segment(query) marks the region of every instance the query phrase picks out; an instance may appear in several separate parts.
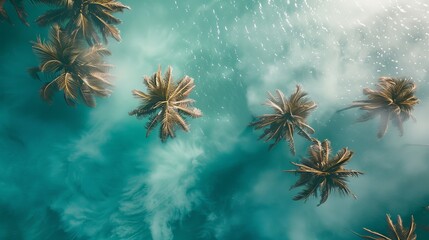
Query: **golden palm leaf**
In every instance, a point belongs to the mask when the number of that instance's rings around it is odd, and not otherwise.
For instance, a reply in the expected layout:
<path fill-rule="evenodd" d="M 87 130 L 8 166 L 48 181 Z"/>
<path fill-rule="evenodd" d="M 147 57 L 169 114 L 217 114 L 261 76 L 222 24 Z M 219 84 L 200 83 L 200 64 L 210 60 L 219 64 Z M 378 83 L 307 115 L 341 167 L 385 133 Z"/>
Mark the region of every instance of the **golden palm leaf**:
<path fill-rule="evenodd" d="M 389 120 L 392 120 L 395 125 L 399 130 L 402 137 L 404 131 L 403 127 L 403 123 L 410 118 L 414 119 L 412 112 L 415 105 L 419 103 L 419 101 L 415 94 L 416 85 L 411 80 L 402 78 L 381 77 L 376 90 L 365 88 L 362 93 L 367 96 L 367 100 L 354 101 L 352 105 L 346 108 L 339 110 L 338 112 L 353 108 L 359 107 L 362 110 L 367 111 L 356 121 L 360 122 L 367 121 L 378 116 L 381 118 L 378 134 L 377 133 L 378 138 L 382 138 L 385 134 L 387 130 Z"/>
<path fill-rule="evenodd" d="M 309 136 L 315 132 L 306 122 L 306 119 L 312 110 L 316 108 L 316 104 L 307 98 L 307 93 L 303 92 L 300 86 L 296 86 L 296 91 L 287 99 L 280 90 L 276 91 L 277 96 L 273 96 L 270 92 L 266 104 L 274 110 L 274 113 L 261 115 L 257 117 L 258 120 L 249 124 L 256 129 L 260 129 L 265 128 L 264 132 L 259 139 L 263 139 L 267 142 L 273 140 L 274 142 L 270 145 L 269 149 L 271 149 L 282 140 L 288 140 L 291 153 L 295 155 L 294 137 L 293 137 L 295 129 L 298 130 L 298 133 L 310 141 L 314 140 Z"/>
<path fill-rule="evenodd" d="M 80 41 L 69 35 L 67 31 L 62 30 L 58 25 L 54 25 L 50 32 L 49 41 L 43 41 L 39 38 L 33 44 L 33 50 L 40 60 L 40 65 L 29 70 L 31 76 L 40 79 L 39 74 L 43 72 L 49 80 L 41 89 L 41 95 L 44 100 L 51 101 L 54 93 L 57 90 L 63 91 L 66 102 L 70 105 L 74 105 L 79 96 L 87 106 L 94 107 L 96 106 L 94 95 L 101 96 L 109 96 L 111 91 L 106 88 L 112 84 L 108 81 L 109 75 L 107 72 L 110 66 L 103 62 L 103 56 L 111 54 L 104 46 L 97 44 L 85 49 Z"/>
<path fill-rule="evenodd" d="M 129 113 L 130 115 L 134 115 L 139 118 L 149 116 L 149 121 L 146 126 L 147 130 L 146 136 L 149 136 L 150 132 L 160 123 L 160 137 L 162 141 L 166 141 L 168 137 L 174 138 L 177 125 L 185 131 L 189 131 L 189 125 L 185 122 L 185 117 L 188 116 L 195 118 L 203 116 L 200 110 L 191 106 L 194 102 L 194 100 L 188 98 L 188 97 L 195 85 L 193 79 L 187 76 L 181 79 L 177 84 L 173 82 L 172 75 L 172 68 L 169 66 L 163 78 L 160 67 L 152 77 L 144 77 L 144 83 L 147 88 L 148 94 L 138 90 L 132 90 L 133 95 L 142 101 L 142 104 L 137 108 Z"/>
<path fill-rule="evenodd" d="M 386 235 L 376 232 L 366 228 L 362 228 L 367 232 L 369 233 L 373 236 L 366 235 L 362 235 L 355 233 L 357 235 L 363 239 L 384 240 L 416 240 L 416 236 L 417 237 L 415 233 L 416 227 L 413 216 L 411 216 L 411 220 L 410 225 L 407 229 L 403 225 L 403 223 L 401 218 L 398 214 L 397 219 L 397 224 L 394 224 L 391 218 L 387 213 L 386 218 L 388 225 L 388 234 Z"/>
<path fill-rule="evenodd" d="M 292 172 L 301 175 L 298 180 L 290 189 L 294 188 L 304 186 L 304 190 L 294 197 L 294 200 L 307 200 L 312 194 L 316 197 L 320 194 L 321 198 L 319 205 L 323 204 L 327 199 L 332 190 L 336 190 L 345 195 L 353 195 L 348 187 L 346 182 L 347 177 L 356 177 L 363 173 L 358 171 L 345 169 L 344 166 L 353 156 L 353 152 L 352 152 L 346 148 L 341 149 L 332 159 L 331 154 L 331 146 L 329 140 L 325 140 L 321 143 L 319 140 L 314 140 L 315 144 L 311 145 L 308 152 L 308 158 L 303 158 L 300 164 L 292 162 L 298 169 L 296 170 L 286 170 L 286 172 Z"/>
<path fill-rule="evenodd" d="M 91 45 L 100 43 L 99 33 L 100 33 L 106 44 L 107 40 L 107 37 L 112 37 L 119 41 L 121 39 L 119 30 L 114 26 L 121 23 L 121 20 L 113 16 L 114 13 L 121 12 L 129 7 L 116 0 L 34 0 L 36 1 L 56 6 L 56 9 L 47 11 L 47 12 L 39 17 L 36 21 L 40 26 L 45 26 L 54 23 L 60 23 L 65 22 L 66 30 L 76 33 L 75 36 L 83 37 Z"/>

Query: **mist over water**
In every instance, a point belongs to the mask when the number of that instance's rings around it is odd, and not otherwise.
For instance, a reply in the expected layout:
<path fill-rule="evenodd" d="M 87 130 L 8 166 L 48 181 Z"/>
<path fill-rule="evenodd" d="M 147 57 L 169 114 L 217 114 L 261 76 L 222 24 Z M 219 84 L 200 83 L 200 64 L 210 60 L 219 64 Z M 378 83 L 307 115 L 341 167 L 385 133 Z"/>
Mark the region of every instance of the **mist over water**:
<path fill-rule="evenodd" d="M 39 63 L 30 45 L 39 36 L 46 39 L 48 29 L 36 26 L 33 20 L 47 9 L 43 6 L 27 4 L 31 27 L 20 24 L 10 5 L 6 7 L 16 25 L 0 24 L 0 239 L 14 240 L 25 239 L 176 239 L 276 239 L 309 240 L 358 239 L 351 231 L 362 233 L 363 226 L 384 233 L 387 229 L 385 214 L 401 215 L 407 226 L 413 214 L 417 224 L 417 239 L 427 239 L 429 235 L 423 228 L 429 224 L 429 212 L 423 208 L 429 204 L 429 148 L 410 144 L 429 144 L 429 89 L 427 68 L 429 64 L 429 4 L 422 0 L 303 0 L 230 0 L 142 1 L 122 0 L 132 9 L 116 16 L 120 18 L 121 43 L 109 38 L 108 47 L 113 54 L 106 60 L 113 65 L 114 91 L 110 98 L 97 98 L 97 108 L 91 109 L 81 104 L 74 108 L 66 106 L 61 94 L 57 93 L 52 104 L 44 103 L 38 94 L 42 83 L 28 76 L 27 69 Z M 301 189 L 288 190 L 298 176 L 281 171 L 294 168 L 292 164 L 307 154 L 308 141 L 296 135 L 296 156 L 291 155 L 286 142 L 282 142 L 269 152 L 268 144 L 257 140 L 262 132 L 253 130 L 247 125 L 258 115 L 269 111 L 263 104 L 269 92 L 280 89 L 288 96 L 298 83 L 319 106 L 307 120 L 316 131 L 314 138 L 331 140 L 334 152 L 346 146 L 355 153 L 347 168 L 363 171 L 365 175 L 349 179 L 349 186 L 358 199 L 333 193 L 325 204 L 317 207 L 318 199 L 311 199 L 306 202 L 291 200 Z M 196 86 L 190 97 L 196 100 L 195 106 L 202 110 L 204 117 L 189 120 L 191 132 L 177 131 L 177 137 L 161 144 L 156 130 L 146 139 L 146 120 L 127 116 L 140 102 L 131 95 L 131 89 L 145 90 L 142 76 L 150 76 L 161 66 L 164 72 L 171 64 L 175 81 L 186 75 L 193 77 Z M 401 137 L 394 125 L 389 128 L 385 137 L 377 140 L 378 119 L 362 123 L 353 123 L 361 113 L 358 109 L 335 114 L 337 110 L 347 106 L 354 100 L 363 99 L 362 87 L 374 88 L 380 76 L 411 77 L 416 83 L 420 103 L 413 112 L 417 120 L 404 122 L 405 134 Z"/>

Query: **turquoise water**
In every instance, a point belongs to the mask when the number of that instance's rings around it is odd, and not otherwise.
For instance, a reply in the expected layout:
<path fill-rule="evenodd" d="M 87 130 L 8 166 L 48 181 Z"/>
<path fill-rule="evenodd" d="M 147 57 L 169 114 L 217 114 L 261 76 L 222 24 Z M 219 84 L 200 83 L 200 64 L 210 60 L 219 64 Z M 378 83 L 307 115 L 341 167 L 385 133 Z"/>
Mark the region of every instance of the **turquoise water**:
<path fill-rule="evenodd" d="M 110 98 L 98 100 L 98 108 L 90 109 L 81 104 L 75 108 L 67 107 L 59 93 L 52 104 L 47 104 L 38 97 L 41 83 L 29 77 L 25 69 L 39 64 L 29 44 L 39 36 L 46 37 L 47 28 L 41 28 L 32 23 L 45 7 L 28 5 L 30 28 L 20 24 L 13 11 L 9 11 L 16 25 L 0 24 L 0 239 L 273 239 L 311 240 L 358 239 L 351 231 L 362 232 L 364 226 L 384 233 L 387 227 L 384 214 L 401 215 L 407 225 L 412 214 L 416 218 L 418 239 L 428 239 L 428 234 L 423 229 L 429 222 L 429 213 L 423 208 L 429 204 L 427 185 L 429 181 L 429 147 L 407 146 L 407 144 L 429 144 L 428 84 L 429 48 L 429 5 L 422 0 L 369 0 L 353 1 L 279 0 L 139 1 L 123 0 L 132 10 L 116 15 L 124 21 L 120 26 L 122 38 L 120 43 L 110 40 L 108 46 L 113 54 L 107 60 L 114 65 L 114 92 Z M 281 171 L 294 168 L 290 163 L 305 155 L 309 143 L 296 136 L 297 157 L 291 155 L 284 141 L 270 152 L 267 144 L 256 139 L 262 133 L 247 127 L 255 116 L 268 110 L 262 105 L 269 91 L 280 89 L 288 95 L 293 92 L 296 84 L 301 84 L 318 106 L 308 119 L 316 131 L 315 138 L 331 140 L 334 151 L 347 146 L 356 153 L 347 168 L 360 170 L 366 174 L 349 180 L 349 186 L 359 199 L 332 194 L 326 203 L 317 208 L 317 199 L 296 202 L 291 199 L 300 189 L 288 190 L 298 177 Z M 175 139 L 162 144 L 155 133 L 146 139 L 145 122 L 127 115 L 139 103 L 131 94 L 132 89 L 144 89 L 142 78 L 156 71 L 159 65 L 165 69 L 171 64 L 175 80 L 187 74 L 195 79 L 196 88 L 191 96 L 204 114 L 202 118 L 190 120 L 191 133 L 178 132 Z M 405 135 L 400 138 L 397 129 L 391 127 L 383 140 L 376 139 L 378 120 L 356 124 L 352 122 L 361 114 L 357 109 L 338 114 L 334 112 L 363 97 L 362 87 L 373 87 L 379 76 L 410 76 L 418 85 L 417 96 L 422 100 L 414 112 L 418 122 L 405 122 Z"/>

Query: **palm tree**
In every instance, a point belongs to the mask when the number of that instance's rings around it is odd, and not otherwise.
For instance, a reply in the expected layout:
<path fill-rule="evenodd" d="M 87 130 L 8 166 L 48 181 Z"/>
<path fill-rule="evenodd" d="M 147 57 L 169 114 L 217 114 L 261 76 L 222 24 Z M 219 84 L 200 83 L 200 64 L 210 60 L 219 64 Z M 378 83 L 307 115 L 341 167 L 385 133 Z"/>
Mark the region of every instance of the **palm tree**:
<path fill-rule="evenodd" d="M 26 21 L 27 15 L 24 8 L 24 0 L 9 0 L 10 4 L 11 3 L 15 10 L 19 18 L 25 25 L 29 26 L 28 22 Z M 10 17 L 9 16 L 4 8 L 4 3 L 5 5 L 6 0 L 0 0 L 0 20 L 2 21 L 6 21 L 10 23 L 11 23 Z"/>
<path fill-rule="evenodd" d="M 114 13 L 121 12 L 125 9 L 129 9 L 129 7 L 116 0 L 34 0 L 36 1 L 56 6 L 57 9 L 47 11 L 47 12 L 39 17 L 36 21 L 40 26 L 45 26 L 54 23 L 59 23 L 66 22 L 66 29 L 71 32 L 78 32 L 76 36 L 83 37 L 90 45 L 100 43 L 98 32 L 100 33 L 103 38 L 105 43 L 107 43 L 107 37 L 110 36 L 114 38 L 118 41 L 121 39 L 119 30 L 114 25 L 120 24 L 121 20 L 113 16 Z"/>
<path fill-rule="evenodd" d="M 358 123 L 372 119 L 377 116 L 380 116 L 381 122 L 379 127 L 378 138 L 382 138 L 387 131 L 389 119 L 392 119 L 393 123 L 397 126 L 402 137 L 403 133 L 403 122 L 410 118 L 414 119 L 411 113 L 415 105 L 419 103 L 419 101 L 415 94 L 416 85 L 410 80 L 402 78 L 399 79 L 390 77 L 380 77 L 377 90 L 373 90 L 368 88 L 363 89 L 363 93 L 369 98 L 365 100 L 354 101 L 352 105 L 346 108 L 339 110 L 338 112 L 352 108 L 358 107 L 361 109 L 367 111 L 358 119 Z"/>
<path fill-rule="evenodd" d="M 387 236 L 377 232 L 364 228 L 363 229 L 373 235 L 373 236 L 362 235 L 355 233 L 357 235 L 363 239 L 384 240 L 416 240 L 416 233 L 415 235 L 416 225 L 413 216 L 411 216 L 411 222 L 409 228 L 404 228 L 402 220 L 401 218 L 398 214 L 397 219 L 397 224 L 395 225 L 392 221 L 390 215 L 386 214 L 386 218 L 389 227 Z"/>
<path fill-rule="evenodd" d="M 195 85 L 193 79 L 188 76 L 183 77 L 177 84 L 174 83 L 172 77 L 172 68 L 169 66 L 164 77 L 161 74 L 161 68 L 159 67 L 158 71 L 151 77 L 144 77 L 144 84 L 147 86 L 148 94 L 138 90 L 132 90 L 133 95 L 142 101 L 142 104 L 137 108 L 129 113 L 129 115 L 134 115 L 140 118 L 146 116 L 150 116 L 150 119 L 146 126 L 147 130 L 146 138 L 150 134 L 151 130 L 161 123 L 160 134 L 160 138 L 164 143 L 168 137 L 175 138 L 176 125 L 180 127 L 185 131 L 189 131 L 189 126 L 183 117 L 188 116 L 195 118 L 203 116 L 200 110 L 191 106 L 194 101 L 193 99 L 189 99 L 188 97 Z"/>
<path fill-rule="evenodd" d="M 306 93 L 302 91 L 300 86 L 296 86 L 296 91 L 287 99 L 280 90 L 276 90 L 277 97 L 274 97 L 270 92 L 266 104 L 274 110 L 274 113 L 270 114 L 265 114 L 257 117 L 257 121 L 251 123 L 250 125 L 257 129 L 265 128 L 264 132 L 258 139 L 265 139 L 265 143 L 271 140 L 275 141 L 270 145 L 269 149 L 271 149 L 283 139 L 288 140 L 290 149 L 293 155 L 295 155 L 294 137 L 293 139 L 294 129 L 298 129 L 298 133 L 310 141 L 314 141 L 310 134 L 314 134 L 315 130 L 306 123 L 306 119 L 312 110 L 316 108 L 316 104 L 308 99 Z"/>
<path fill-rule="evenodd" d="M 40 79 L 39 73 L 43 73 L 50 81 L 41 88 L 41 97 L 47 101 L 51 101 L 55 90 L 60 90 L 64 92 L 64 97 L 68 105 L 74 105 L 76 100 L 81 97 L 86 105 L 91 107 L 95 107 L 96 103 L 93 95 L 102 96 L 107 96 L 112 92 L 105 87 L 112 86 L 107 79 L 109 76 L 107 72 L 111 65 L 104 64 L 102 57 L 111 53 L 103 46 L 98 44 L 88 48 L 83 48 L 81 41 L 76 40 L 58 26 L 54 25 L 51 30 L 49 40 L 45 42 L 39 38 L 33 44 L 33 49 L 35 53 L 40 59 L 40 65 L 29 70 L 30 74 L 36 79 Z"/>
<path fill-rule="evenodd" d="M 319 205 L 324 204 L 332 190 L 336 190 L 343 194 L 348 195 L 350 194 L 356 198 L 355 194 L 352 194 L 346 183 L 346 177 L 356 177 L 364 173 L 357 171 L 344 169 L 344 165 L 352 158 L 353 152 L 352 152 L 346 148 L 341 149 L 333 158 L 330 157 L 331 151 L 331 146 L 329 140 L 324 140 L 321 144 L 319 140 L 314 140 L 315 143 L 309 147 L 309 158 L 303 158 L 300 164 L 292 162 L 292 164 L 299 168 L 296 170 L 287 170 L 285 171 L 300 174 L 300 178 L 298 180 L 290 189 L 294 188 L 304 186 L 304 190 L 294 197 L 294 200 L 306 200 L 313 194 L 316 198 L 320 192 L 321 198 Z"/>

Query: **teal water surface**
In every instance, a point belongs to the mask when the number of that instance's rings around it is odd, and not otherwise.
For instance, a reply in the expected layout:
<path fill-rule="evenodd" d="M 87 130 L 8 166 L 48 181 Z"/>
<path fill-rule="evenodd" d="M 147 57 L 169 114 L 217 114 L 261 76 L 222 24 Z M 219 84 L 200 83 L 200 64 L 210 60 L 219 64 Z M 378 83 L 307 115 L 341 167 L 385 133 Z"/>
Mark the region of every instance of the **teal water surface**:
<path fill-rule="evenodd" d="M 38 64 L 38 60 L 33 54 L 30 41 L 46 37 L 48 29 L 37 26 L 33 21 L 47 7 L 27 4 L 31 27 L 22 26 L 8 5 L 15 26 L 0 23 L 0 239 L 153 239 L 157 240 L 172 239 L 280 239 L 305 240 L 359 239 L 352 231 L 363 233 L 363 226 L 384 233 L 387 228 L 384 214 L 401 215 L 407 226 L 413 214 L 418 227 L 417 239 L 429 239 L 423 227 L 429 224 L 429 212 L 423 208 L 429 204 L 429 147 L 406 145 L 411 144 L 429 144 L 429 89 L 427 69 L 429 65 L 429 4 L 422 0 L 206 0 L 122 0 L 132 9 L 116 16 L 123 20 L 120 28 L 123 41 L 117 43 L 111 38 L 108 45 L 113 54 L 107 60 L 115 66 L 112 70 L 115 88 L 110 98 L 97 99 L 98 106 L 92 110 L 81 104 L 74 108 L 68 107 L 58 93 L 50 106 L 39 97 L 40 82 L 30 78 L 27 69 Z M 298 83 L 319 106 L 307 120 L 316 130 L 315 138 L 331 140 L 334 152 L 345 146 L 356 152 L 347 168 L 360 170 L 366 174 L 349 180 L 349 186 L 358 199 L 333 193 L 325 204 L 317 207 L 317 198 L 305 202 L 291 200 L 300 189 L 288 190 L 298 177 L 281 171 L 294 168 L 290 163 L 305 155 L 310 143 L 296 136 L 297 157 L 291 155 L 284 141 L 268 152 L 268 144 L 257 140 L 261 132 L 247 127 L 255 116 L 267 111 L 263 104 L 269 91 L 280 89 L 288 95 L 293 92 Z M 132 89 L 144 89 L 143 76 L 152 74 L 160 65 L 164 69 L 171 65 L 176 80 L 187 74 L 194 78 L 196 86 L 191 96 L 204 114 L 202 118 L 190 119 L 191 132 L 177 132 L 177 137 L 161 144 L 156 132 L 146 139 L 145 119 L 139 120 L 127 114 L 139 104 L 131 94 Z M 391 126 L 383 140 L 376 139 L 378 120 L 355 124 L 360 111 L 352 110 L 339 114 L 334 112 L 363 97 L 361 88 L 374 86 L 380 76 L 411 77 L 418 84 L 417 95 L 422 102 L 414 110 L 417 121 L 406 121 L 404 136 L 400 137 L 398 130 Z"/>

